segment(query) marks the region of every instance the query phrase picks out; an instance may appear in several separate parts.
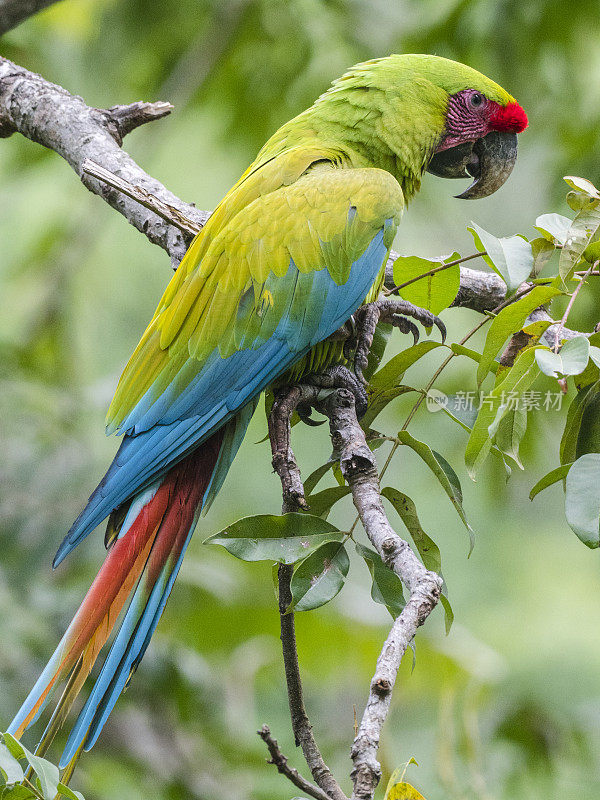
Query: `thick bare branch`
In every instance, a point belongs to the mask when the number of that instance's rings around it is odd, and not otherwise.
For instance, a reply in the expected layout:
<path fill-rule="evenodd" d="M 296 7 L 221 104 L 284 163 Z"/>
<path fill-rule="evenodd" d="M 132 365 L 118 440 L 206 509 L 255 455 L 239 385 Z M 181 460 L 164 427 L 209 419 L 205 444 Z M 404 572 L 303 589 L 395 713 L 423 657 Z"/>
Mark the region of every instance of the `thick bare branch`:
<path fill-rule="evenodd" d="M 135 103 L 129 106 L 118 106 L 105 110 L 90 107 L 79 97 L 4 58 L 0 58 L 0 136 L 8 136 L 16 132 L 56 152 L 67 161 L 90 190 L 104 199 L 152 242 L 166 250 L 177 263 L 182 258 L 191 238 L 191 234 L 186 234 L 122 192 L 84 173 L 83 164 L 86 159 L 91 159 L 105 169 L 140 188 L 200 227 L 204 224 L 209 215 L 184 202 L 169 191 L 158 181 L 145 173 L 127 153 L 120 149 L 123 136 L 135 127 L 168 114 L 171 106 L 166 103 Z"/>
<path fill-rule="evenodd" d="M 318 405 L 318 409 L 328 415 L 335 457 L 339 459 L 341 470 L 351 489 L 354 503 L 369 539 L 384 561 L 401 579 L 411 595 L 401 614 L 396 618 L 378 659 L 366 707 L 352 748 L 354 792 L 351 800 L 371 800 L 381 776 L 377 755 L 381 731 L 389 710 L 392 692 L 401 660 L 420 626 L 424 623 L 439 599 L 442 581 L 438 575 L 426 569 L 406 542 L 397 535 L 388 521 L 381 498 L 376 460 L 365 439 L 364 433 L 356 417 L 354 398 L 350 391 L 339 389 Z"/>
<path fill-rule="evenodd" d="M 0 36 L 14 28 L 33 15 L 47 7 L 57 2 L 57 0 L 0 0 Z"/>
<path fill-rule="evenodd" d="M 135 186 L 131 183 L 120 178 L 89 159 L 85 159 L 82 165 L 82 172 L 114 188 L 156 214 L 170 224 L 175 226 L 185 234 L 193 236 L 199 232 L 200 226 L 184 215 L 171 205 L 165 203 L 141 187 Z"/>

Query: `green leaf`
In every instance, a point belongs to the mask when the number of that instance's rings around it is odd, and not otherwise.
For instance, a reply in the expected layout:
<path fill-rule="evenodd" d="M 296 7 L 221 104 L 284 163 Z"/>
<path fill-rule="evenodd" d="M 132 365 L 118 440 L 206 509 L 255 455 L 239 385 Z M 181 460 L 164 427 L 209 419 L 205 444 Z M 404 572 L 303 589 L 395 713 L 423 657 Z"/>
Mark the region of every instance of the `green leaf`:
<path fill-rule="evenodd" d="M 522 331 L 528 335 L 533 341 L 537 342 L 551 325 L 553 323 L 549 320 L 537 320 L 539 321 L 532 322 L 523 326 Z"/>
<path fill-rule="evenodd" d="M 527 423 L 527 411 L 519 405 L 517 405 L 501 415 L 495 433 L 495 444 L 502 452 L 514 460 L 520 469 L 524 469 L 519 457 L 519 445 L 526 431 Z"/>
<path fill-rule="evenodd" d="M 477 372 L 478 386 L 483 382 L 495 357 L 503 346 L 507 339 L 522 329 L 523 324 L 531 312 L 538 307 L 546 303 L 552 298 L 561 293 L 559 289 L 552 287 L 538 286 L 514 303 L 506 307 L 495 317 L 490 326 Z"/>
<path fill-rule="evenodd" d="M 592 360 L 596 366 L 600 367 L 600 348 L 595 346 L 590 346 L 589 351 L 589 355 Z"/>
<path fill-rule="evenodd" d="M 306 495 L 310 495 L 316 486 L 329 470 L 331 470 L 335 462 L 329 461 L 314 470 L 303 483 L 305 492 Z"/>
<path fill-rule="evenodd" d="M 7 747 L 13 755 L 18 758 L 24 757 L 37 775 L 44 800 L 54 800 L 58 790 L 59 776 L 59 771 L 58 767 L 45 759 L 33 754 L 18 741 L 8 733 L 3 734 L 4 741 Z"/>
<path fill-rule="evenodd" d="M 504 375 L 502 382 L 498 385 L 483 399 L 466 447 L 465 456 L 465 462 L 471 478 L 475 479 L 476 474 L 492 447 L 492 437 L 489 431 L 494 422 L 499 423 L 503 415 L 511 409 L 506 401 L 514 393 L 520 393 L 528 389 L 539 373 L 535 360 L 535 348 L 528 348 L 520 353 L 513 366 Z"/>
<path fill-rule="evenodd" d="M 458 343 L 452 343 L 450 347 L 455 354 L 465 356 L 478 363 L 480 363 L 482 355 L 478 352 Z M 498 368 L 498 363 L 492 360 L 488 368 L 489 372 L 496 373 Z"/>
<path fill-rule="evenodd" d="M 388 499 L 402 520 L 413 540 L 425 567 L 430 570 L 439 574 L 441 573 L 441 554 L 438 546 L 424 531 L 419 520 L 415 504 L 407 495 L 391 487 L 384 487 L 381 491 L 382 496 Z"/>
<path fill-rule="evenodd" d="M 324 490 L 313 495 L 309 495 L 306 499 L 309 506 L 309 510 L 312 515 L 319 517 L 325 517 L 330 511 L 333 505 L 351 492 L 350 486 L 336 486 Z"/>
<path fill-rule="evenodd" d="M 411 537 L 425 567 L 438 574 L 443 578 L 441 566 L 441 555 L 438 546 L 424 531 L 419 520 L 415 504 L 410 497 L 391 487 L 385 487 L 381 492 L 382 496 L 389 500 L 401 518 Z M 446 632 L 448 633 L 452 624 L 454 617 L 448 597 L 445 581 L 442 587 L 441 602 L 445 612 L 445 618 Z M 471 541 L 471 552 L 473 544 Z"/>
<path fill-rule="evenodd" d="M 375 373 L 370 381 L 370 388 L 375 392 L 391 388 L 397 387 L 408 368 L 425 355 L 432 350 L 441 347 L 447 347 L 440 342 L 432 341 L 423 341 L 405 349 L 388 361 L 379 371 Z"/>
<path fill-rule="evenodd" d="M 537 218 L 535 227 L 542 235 L 546 239 L 556 245 L 563 246 L 567 236 L 567 232 L 571 226 L 572 220 L 560 214 L 553 213 L 541 215 Z"/>
<path fill-rule="evenodd" d="M 485 261 L 505 282 L 509 290 L 514 290 L 530 276 L 534 265 L 534 260 L 531 246 L 528 241 L 519 236 L 498 238 L 479 227 L 476 223 L 472 222 L 471 226 L 467 228 L 473 236 L 477 249 L 481 252 L 486 252 Z"/>
<path fill-rule="evenodd" d="M 593 338 L 599 335 L 594 333 L 588 340 L 590 343 L 590 359 L 586 368 L 579 375 L 575 376 L 574 381 L 576 387 L 578 391 L 598 381 L 600 377 L 600 370 L 596 362 L 600 355 L 600 347 L 592 346 Z"/>
<path fill-rule="evenodd" d="M 71 788 L 67 786 L 62 783 L 58 783 L 58 792 L 60 796 L 64 796 L 70 800 L 84 800 L 83 796 L 80 792 L 72 790 Z"/>
<path fill-rule="evenodd" d="M 588 453 L 596 453 L 600 452 L 600 392 L 596 389 L 588 393 L 584 401 L 577 437 L 575 454 L 577 458 Z"/>
<path fill-rule="evenodd" d="M 447 461 L 439 454 L 434 451 L 425 443 L 417 440 L 407 430 L 398 432 L 398 439 L 401 444 L 411 447 L 423 460 L 432 471 L 438 480 L 454 506 L 467 529 L 471 531 L 462 504 L 462 493 L 457 475 Z"/>
<path fill-rule="evenodd" d="M 600 544 L 600 453 L 591 453 L 581 456 L 571 467 L 566 477 L 566 486 L 565 509 L 568 524 L 582 542 L 591 548 L 597 548 Z"/>
<path fill-rule="evenodd" d="M 369 399 L 369 404 L 365 415 L 361 418 L 360 423 L 363 430 L 368 431 L 377 417 L 387 406 L 392 401 L 403 394 L 416 391 L 415 389 L 409 386 L 399 386 L 379 391 L 372 394 Z"/>
<path fill-rule="evenodd" d="M 581 374 L 588 364 L 590 347 L 587 337 L 578 336 L 566 341 L 557 354 L 548 348 L 537 348 L 536 353 L 536 362 L 543 373 L 551 377 L 574 375 Z"/>
<path fill-rule="evenodd" d="M 9 733 L 3 733 L 2 735 L 5 745 L 9 751 L 12 756 L 17 759 L 26 759 L 26 751 L 22 744 L 17 740 Z"/>
<path fill-rule="evenodd" d="M 473 407 L 468 407 L 464 398 L 457 395 L 449 395 L 447 398 L 448 402 L 441 407 L 448 417 L 458 424 L 462 429 L 470 433 L 477 416 L 477 410 Z"/>
<path fill-rule="evenodd" d="M 541 348 L 536 351 L 536 361 L 540 370 L 545 374 L 552 377 L 558 377 L 561 372 L 562 364 L 562 360 L 559 354 L 552 351 L 548 348 Z"/>
<path fill-rule="evenodd" d="M 427 800 L 420 792 L 407 782 L 402 782 L 400 783 L 396 783 L 387 790 L 384 800 Z"/>
<path fill-rule="evenodd" d="M 593 183 L 587 179 L 575 176 L 565 176 L 564 181 L 573 189 L 586 195 L 591 199 L 600 200 L 600 193 Z"/>
<path fill-rule="evenodd" d="M 18 760 L 8 749 L 4 744 L 0 743 L 0 769 L 5 776 L 6 783 L 11 784 L 19 782 L 23 780 L 24 774 L 23 770 Z"/>
<path fill-rule="evenodd" d="M 399 293 L 403 299 L 419 307 L 430 310 L 433 314 L 438 314 L 450 305 L 457 295 L 460 285 L 460 265 L 456 264 L 453 266 L 422 278 L 400 289 Z M 397 258 L 394 264 L 394 284 L 399 285 L 440 266 L 444 263 L 454 261 L 460 257 L 458 253 L 454 253 L 443 261 L 430 260 L 413 256 Z"/>
<path fill-rule="evenodd" d="M 537 278 L 556 250 L 554 243 L 541 236 L 530 241 L 534 263 L 532 272 Z"/>
<path fill-rule="evenodd" d="M 405 603 L 402 584 L 399 577 L 385 564 L 377 552 L 356 542 L 356 551 L 365 561 L 370 572 L 372 580 L 371 597 L 375 602 L 385 605 L 391 616 L 395 619 L 403 610 Z"/>
<path fill-rule="evenodd" d="M 566 464 L 564 464 L 552 470 L 542 477 L 534 486 L 531 490 L 528 499 L 533 500 L 535 496 L 545 489 L 565 478 L 571 467 L 573 462 Z"/>
<path fill-rule="evenodd" d="M 415 763 L 418 768 L 419 763 L 416 759 L 410 758 L 407 762 L 400 767 L 397 767 L 392 773 L 385 789 L 385 795 L 384 800 L 402 800 L 402 797 L 392 796 L 391 792 L 397 789 L 398 786 L 406 786 L 410 785 L 403 783 L 406 772 L 410 765 Z M 411 797 L 409 796 L 407 800 L 419 800 L 419 798 Z"/>
<path fill-rule="evenodd" d="M 30 800 L 41 797 L 39 793 L 35 793 L 28 787 L 18 784 L 16 784 L 9 787 L 4 787 L 0 786 L 0 796 L 1 800 Z"/>
<path fill-rule="evenodd" d="M 577 443 L 583 415 L 587 402 L 600 392 L 600 381 L 596 383 L 579 390 L 577 394 L 572 400 L 567 412 L 565 426 L 561 440 L 559 452 L 561 464 L 571 463 L 577 459 Z"/>
<path fill-rule="evenodd" d="M 292 596 L 292 602 L 288 610 L 303 611 L 315 609 L 325 604 L 338 594 L 344 583 L 349 570 L 349 560 L 348 555 L 343 544 L 338 542 L 329 542 L 324 544 L 298 563 L 294 569 L 290 585 Z"/>
<path fill-rule="evenodd" d="M 560 349 L 559 354 L 562 360 L 563 365 L 561 370 L 563 375 L 578 375 L 586 368 L 590 355 L 590 346 L 588 338 L 584 336 L 577 336 L 566 341 Z"/>
<path fill-rule="evenodd" d="M 565 280 L 580 261 L 584 251 L 594 235 L 600 228 L 600 199 L 582 209 L 575 217 L 568 231 L 559 259 L 559 275 Z"/>
<path fill-rule="evenodd" d="M 221 532 L 206 539 L 204 544 L 217 544 L 222 546 L 237 558 L 248 561 L 268 560 L 289 564 L 294 563 L 325 543 L 342 541 L 345 535 L 329 522 L 313 515 L 301 513 L 290 513 L 282 516 L 272 515 L 259 515 L 242 518 Z"/>
<path fill-rule="evenodd" d="M 339 486 L 345 486 L 346 482 L 344 477 L 342 473 L 339 461 L 333 462 L 332 471 L 333 475 L 337 482 Z"/>

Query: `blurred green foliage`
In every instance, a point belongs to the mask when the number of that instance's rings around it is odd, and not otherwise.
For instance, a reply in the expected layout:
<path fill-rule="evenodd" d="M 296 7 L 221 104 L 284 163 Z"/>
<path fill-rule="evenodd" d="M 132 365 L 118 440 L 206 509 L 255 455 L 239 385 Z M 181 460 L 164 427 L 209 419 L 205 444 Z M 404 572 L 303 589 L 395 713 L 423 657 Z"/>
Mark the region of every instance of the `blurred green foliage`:
<path fill-rule="evenodd" d="M 146 169 L 198 207 L 213 208 L 275 127 L 305 107 L 350 63 L 390 52 L 432 52 L 467 62 L 509 88 L 531 117 L 514 176 L 498 195 L 473 205 L 452 200 L 452 186 L 430 176 L 402 223 L 397 250 L 426 257 L 473 248 L 466 226 L 471 219 L 495 234 L 532 233 L 535 216 L 546 211 L 565 213 L 563 174 L 585 175 L 598 184 L 600 113 L 600 38 L 597 34 L 597 1 L 431 0 L 163 0 L 65 0 L 3 37 L 2 53 L 100 107 L 141 99 L 168 99 L 177 106 L 171 117 L 130 134 L 125 146 Z M 439 610 L 418 639 L 416 668 L 403 664 L 380 752 L 385 778 L 412 755 L 421 765 L 410 774 L 429 800 L 445 798 L 595 800 L 600 793 L 599 578 L 595 557 L 566 528 L 560 488 L 549 489 L 532 507 L 526 495 L 537 478 L 555 466 L 564 410 L 538 414 L 530 423 L 521 452 L 528 471 L 507 484 L 500 466 L 488 463 L 474 486 L 461 465 L 466 438 L 423 410 L 415 428 L 457 468 L 465 492 L 464 503 L 479 538 L 469 562 L 463 529 L 438 485 L 410 451 L 397 461 L 390 479 L 417 502 L 421 525 L 439 544 L 456 621 L 447 639 Z M 54 575 L 49 566 L 54 550 L 114 453 L 115 441 L 103 437 L 103 415 L 121 370 L 170 275 L 168 259 L 83 187 L 58 156 L 15 136 L 0 143 L 0 544 L 0 729 L 4 728 L 52 651 L 103 557 L 101 537 L 92 538 Z M 73 782 L 89 798 L 285 800 L 294 793 L 265 761 L 264 747 L 254 731 L 267 721 L 295 766 L 303 767 L 290 735 L 270 566 L 242 563 L 200 541 L 241 515 L 279 512 L 278 482 L 272 474 L 263 421 L 258 414 L 224 490 L 196 536 L 169 605 L 141 668 Z M 309 709 L 326 759 L 339 776 L 347 775 L 355 706 L 359 715 L 389 616 L 370 600 L 369 570 L 353 555 L 350 583 L 326 609 L 298 614 L 299 643 Z M 328 454 L 324 433 L 296 427 L 294 443 L 305 475 Z M 589 330 L 597 320 L 598 290 L 595 286 L 570 324 Z M 475 388 L 473 370 L 454 368 L 439 386 L 448 393 Z M 471 312 L 445 312 L 451 338 L 477 318 Z M 402 397 L 381 415 L 392 431 L 412 401 Z M 352 519 L 348 499 L 338 502 L 333 517 L 340 526 Z M 432 368 L 417 366 L 415 383 Z"/>

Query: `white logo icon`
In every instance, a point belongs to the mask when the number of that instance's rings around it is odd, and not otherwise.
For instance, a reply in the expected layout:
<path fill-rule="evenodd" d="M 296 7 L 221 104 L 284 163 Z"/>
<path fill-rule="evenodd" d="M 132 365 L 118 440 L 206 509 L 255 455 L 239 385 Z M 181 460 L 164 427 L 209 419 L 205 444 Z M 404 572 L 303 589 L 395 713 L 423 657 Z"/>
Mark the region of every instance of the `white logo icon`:
<path fill-rule="evenodd" d="M 433 388 L 428 391 L 426 399 L 426 406 L 428 410 L 433 413 L 440 411 L 448 405 L 448 396 L 439 390 Z"/>

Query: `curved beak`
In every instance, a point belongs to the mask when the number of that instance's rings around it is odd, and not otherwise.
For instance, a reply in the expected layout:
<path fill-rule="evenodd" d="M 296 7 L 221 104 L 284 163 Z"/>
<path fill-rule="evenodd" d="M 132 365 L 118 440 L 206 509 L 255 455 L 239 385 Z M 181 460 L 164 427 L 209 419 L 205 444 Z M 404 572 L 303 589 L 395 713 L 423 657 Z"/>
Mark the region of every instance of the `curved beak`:
<path fill-rule="evenodd" d="M 471 176 L 475 179 L 468 188 L 456 197 L 460 199 L 477 199 L 489 196 L 503 185 L 512 171 L 517 157 L 517 134 L 510 132 L 492 131 L 484 137 L 473 142 L 464 143 L 435 154 L 427 167 L 427 171 L 440 177 L 449 178 L 463 178 Z"/>

